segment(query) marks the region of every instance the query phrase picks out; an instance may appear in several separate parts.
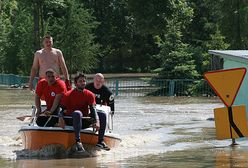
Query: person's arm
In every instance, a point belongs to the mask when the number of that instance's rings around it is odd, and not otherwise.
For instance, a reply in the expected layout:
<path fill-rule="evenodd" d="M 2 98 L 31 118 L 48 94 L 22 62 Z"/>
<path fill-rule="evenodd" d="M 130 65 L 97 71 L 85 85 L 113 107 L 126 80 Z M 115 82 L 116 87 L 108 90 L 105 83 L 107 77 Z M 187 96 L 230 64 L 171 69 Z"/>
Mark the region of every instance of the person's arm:
<path fill-rule="evenodd" d="M 68 91 L 72 89 L 71 82 L 70 82 L 68 70 L 62 53 L 60 50 L 59 55 L 60 55 L 59 58 L 60 69 L 61 69 L 65 79 L 65 82 L 67 90 Z"/>
<path fill-rule="evenodd" d="M 65 80 L 69 80 L 69 75 L 67 67 L 62 53 L 63 52 L 59 51 L 59 61 L 60 67 L 64 76 Z"/>
<path fill-rule="evenodd" d="M 95 105 L 89 105 L 90 112 L 90 116 L 93 120 L 93 122 L 97 122 L 95 121 L 99 120 L 99 118 L 96 111 Z"/>
<path fill-rule="evenodd" d="M 62 97 L 62 94 L 56 94 L 53 104 L 50 110 L 49 110 L 51 113 L 52 115 L 54 111 L 58 108 L 60 101 Z"/>
<path fill-rule="evenodd" d="M 64 129 L 65 127 L 65 122 L 63 116 L 64 118 L 64 112 L 66 108 L 65 107 L 61 105 L 61 107 L 60 105 L 61 109 L 58 114 L 59 120 L 58 121 L 58 125 L 62 128 Z"/>
<path fill-rule="evenodd" d="M 64 118 L 64 113 L 66 109 L 66 106 L 68 106 L 68 101 L 69 95 L 68 97 L 67 93 L 65 93 L 62 98 L 60 102 L 60 106 L 59 104 L 61 110 L 58 112 L 58 115 L 59 119 L 58 124 L 61 128 L 65 128 L 65 122 L 63 116 Z"/>
<path fill-rule="evenodd" d="M 39 69 L 39 64 L 38 57 L 37 53 L 35 53 L 33 63 L 30 74 L 29 87 L 29 88 L 32 92 L 34 90 L 33 81 Z"/>
<path fill-rule="evenodd" d="M 57 80 L 57 90 L 56 95 L 54 99 L 53 104 L 50 110 L 49 110 L 52 115 L 58 108 L 60 104 L 61 99 L 65 93 L 66 91 L 66 87 L 64 83 L 65 82 L 60 81 L 62 80 Z"/>
<path fill-rule="evenodd" d="M 41 112 L 41 101 L 40 99 L 43 94 L 43 82 L 42 80 L 38 82 L 37 85 L 35 92 L 35 105 L 37 110 L 36 115 L 37 116 L 39 116 Z"/>
<path fill-rule="evenodd" d="M 40 98 L 37 93 L 36 95 L 35 93 L 35 106 L 37 110 L 36 115 L 36 116 L 40 116 L 39 115 L 41 112 L 41 103 Z"/>
<path fill-rule="evenodd" d="M 111 114 L 113 115 L 115 110 L 114 103 L 114 96 L 115 95 L 111 94 L 108 99 L 109 99 L 107 105 L 108 103 L 108 107 L 109 105 L 111 109 Z"/>
<path fill-rule="evenodd" d="M 106 86 L 105 85 L 104 93 L 106 97 L 107 100 L 106 101 L 108 106 L 110 106 L 111 110 L 111 114 L 113 115 L 115 110 L 114 103 L 114 95 L 110 89 Z"/>
<path fill-rule="evenodd" d="M 93 120 L 93 126 L 96 130 L 97 132 L 100 128 L 100 124 L 99 117 L 96 111 L 95 105 L 91 104 L 90 106 L 89 104 L 90 110 L 90 116 Z"/>

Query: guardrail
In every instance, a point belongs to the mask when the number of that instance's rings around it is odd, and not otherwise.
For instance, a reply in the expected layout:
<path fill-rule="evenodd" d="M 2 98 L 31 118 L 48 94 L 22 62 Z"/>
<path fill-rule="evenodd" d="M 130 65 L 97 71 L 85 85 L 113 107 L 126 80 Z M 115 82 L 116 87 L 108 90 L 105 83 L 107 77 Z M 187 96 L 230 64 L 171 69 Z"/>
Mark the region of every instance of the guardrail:
<path fill-rule="evenodd" d="M 137 79 L 133 78 L 130 79 L 126 78 L 121 78 L 119 79 L 106 79 L 105 83 L 113 92 L 117 96 L 211 96 L 215 95 L 212 90 L 204 79 L 200 80 L 176 79 L 160 79 L 146 78 L 142 79 L 138 78 Z M 26 88 L 28 83 L 29 77 L 27 76 L 21 76 L 10 74 L 0 74 L 0 84 L 5 85 L 12 87 L 19 87 Z M 34 79 L 34 85 L 36 85 L 38 78 Z"/>
<path fill-rule="evenodd" d="M 117 96 L 215 96 L 215 94 L 208 84 L 204 79 L 200 80 L 177 79 L 161 79 L 139 80 L 133 80 L 116 79 L 114 80 L 110 80 L 106 81 L 106 85 L 112 89 L 113 93 Z"/>

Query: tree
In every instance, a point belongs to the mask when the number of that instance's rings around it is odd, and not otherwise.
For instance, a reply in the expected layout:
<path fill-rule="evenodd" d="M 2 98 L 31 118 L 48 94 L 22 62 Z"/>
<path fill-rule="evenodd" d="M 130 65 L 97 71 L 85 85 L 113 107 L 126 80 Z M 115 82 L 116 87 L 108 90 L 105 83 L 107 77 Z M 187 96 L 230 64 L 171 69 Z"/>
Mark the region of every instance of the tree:
<path fill-rule="evenodd" d="M 6 47 L 10 44 L 7 39 L 10 32 L 12 28 L 11 18 L 13 18 L 15 13 L 14 12 L 17 8 L 17 2 L 14 0 L 4 0 L 0 1 L 0 39 L 0 70 L 1 72 L 5 72 L 6 70 L 6 63 L 5 65 L 6 59 Z"/>
<path fill-rule="evenodd" d="M 196 69 L 201 76 L 205 72 L 211 69 L 210 64 L 211 59 L 208 53 L 208 50 L 219 49 L 226 49 L 230 46 L 226 42 L 227 40 L 223 34 L 220 30 L 221 24 L 220 20 L 223 18 L 223 14 L 221 10 L 220 11 L 220 6 L 222 6 L 222 0 L 213 1 L 211 0 L 197 1 L 199 0 L 189 0 L 189 5 L 194 9 L 194 15 L 192 19 L 192 22 L 188 25 L 188 29 L 183 31 L 183 40 L 190 45 L 190 51 L 194 60 L 195 60 Z M 215 58 L 217 64 L 219 64 L 218 67 L 221 67 L 219 58 Z M 229 10 L 229 6 L 225 5 L 225 10 Z"/>
<path fill-rule="evenodd" d="M 247 30 L 248 20 L 247 21 L 248 13 L 248 1 L 244 0 L 234 0 L 236 1 L 230 0 L 221 0 L 217 1 L 219 2 L 218 6 L 221 13 L 221 15 L 219 23 L 221 33 L 226 37 L 227 42 L 231 43 L 230 44 L 230 49 L 246 49 L 248 46 L 248 34 Z"/>
<path fill-rule="evenodd" d="M 187 43 L 194 47 L 204 47 L 205 40 L 206 41 L 210 39 L 210 34 L 212 34 L 216 32 L 217 26 L 218 21 L 221 15 L 221 14 L 218 7 L 218 0 L 217 1 L 207 0 L 202 1 L 196 0 L 188 0 L 188 2 L 189 6 L 193 9 L 194 13 L 194 14 L 191 19 L 193 20 L 188 24 L 187 29 L 182 30 L 183 36 L 183 40 Z"/>
<path fill-rule="evenodd" d="M 95 68 L 97 61 L 96 56 L 99 51 L 99 45 L 94 42 L 94 38 L 93 31 L 96 27 L 98 23 L 94 19 L 89 11 L 90 10 L 85 9 L 83 5 L 78 3 L 76 1 L 72 1 L 68 0 L 66 3 L 67 8 L 66 10 L 67 12 L 63 18 L 64 22 L 62 33 L 63 38 L 60 45 L 63 49 L 69 70 L 70 73 L 76 73 L 77 71 L 90 72 L 91 69 Z"/>
<path fill-rule="evenodd" d="M 132 38 L 131 26 L 129 20 L 129 16 L 127 7 L 126 0 L 121 0 L 117 1 L 113 0 L 106 0 L 102 1 L 96 0 L 82 0 L 86 5 L 90 9 L 93 11 L 93 15 L 100 24 L 95 31 L 96 38 L 95 40 L 100 44 L 101 52 L 98 56 L 99 61 L 98 68 L 95 69 L 98 71 L 105 71 L 120 72 L 125 71 L 126 67 L 128 67 L 129 59 L 131 54 L 130 51 L 131 46 L 130 42 Z"/>
<path fill-rule="evenodd" d="M 219 29 L 217 29 L 217 31 L 213 34 L 210 35 L 210 40 L 205 42 L 206 48 L 213 50 L 224 50 L 228 48 L 231 45 L 225 42 L 225 38 L 221 33 Z M 211 57 L 208 53 L 204 53 L 203 55 L 202 70 L 204 72 L 215 69 L 222 69 L 223 67 L 223 62 L 222 62 L 220 57 L 216 56 Z"/>
<path fill-rule="evenodd" d="M 159 58 L 161 59 L 162 64 L 162 68 L 160 74 L 163 78 L 170 79 L 193 79 L 198 77 L 199 76 L 197 70 L 196 72 L 194 61 L 190 52 L 188 45 L 182 42 L 181 39 L 182 33 L 181 35 L 180 27 L 172 21 L 168 24 L 167 28 L 168 32 L 165 36 L 164 38 L 165 40 L 161 46 L 161 50 L 159 54 Z"/>

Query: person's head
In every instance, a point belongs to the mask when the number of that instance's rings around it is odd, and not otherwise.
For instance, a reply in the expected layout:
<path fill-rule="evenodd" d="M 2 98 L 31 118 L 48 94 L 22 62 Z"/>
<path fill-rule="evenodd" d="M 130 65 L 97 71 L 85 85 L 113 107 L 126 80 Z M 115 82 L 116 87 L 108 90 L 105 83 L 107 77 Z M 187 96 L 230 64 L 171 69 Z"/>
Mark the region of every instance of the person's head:
<path fill-rule="evenodd" d="M 47 69 L 45 75 L 46 73 L 46 79 L 49 85 L 53 85 L 56 81 L 55 72 L 53 69 Z"/>
<path fill-rule="evenodd" d="M 53 45 L 53 38 L 49 35 L 45 35 L 43 38 L 43 45 L 45 49 L 51 49 Z"/>
<path fill-rule="evenodd" d="M 74 82 L 74 83 L 77 89 L 82 90 L 85 88 L 86 82 L 86 76 L 84 74 L 80 73 L 76 76 L 75 75 Z"/>
<path fill-rule="evenodd" d="M 99 73 L 97 73 L 96 75 L 95 73 L 94 80 L 94 85 L 95 89 L 99 89 L 103 86 L 104 82 L 104 78 L 103 74 Z"/>

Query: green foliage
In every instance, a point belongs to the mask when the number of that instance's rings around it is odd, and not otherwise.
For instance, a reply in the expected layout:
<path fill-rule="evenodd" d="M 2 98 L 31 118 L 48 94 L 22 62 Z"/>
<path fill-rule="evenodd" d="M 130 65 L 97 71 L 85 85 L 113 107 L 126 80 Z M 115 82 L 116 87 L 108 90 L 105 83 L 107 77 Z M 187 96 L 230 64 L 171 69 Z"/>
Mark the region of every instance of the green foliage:
<path fill-rule="evenodd" d="M 3 30 L 3 34 L 6 36 L 3 35 L 1 39 L 6 42 L 3 49 L 4 53 L 1 53 L 1 57 L 2 69 L 5 73 L 26 74 L 30 72 L 32 48 L 32 40 L 31 34 L 33 25 L 31 19 L 32 17 L 27 9 L 22 7 L 20 3 L 19 4 L 15 1 L 10 1 L 7 3 L 6 1 L 4 4 L 6 8 L 4 8 L 4 13 L 0 16 L 4 16 L 9 19 L 5 19 L 5 24 L 7 32 Z"/>
<path fill-rule="evenodd" d="M 183 35 L 184 33 L 183 39 L 185 42 L 193 46 L 193 48 L 197 47 L 201 47 L 203 50 L 205 41 L 209 40 L 210 36 L 209 35 L 214 33 L 216 31 L 217 27 L 217 21 L 221 14 L 219 12 L 218 5 L 218 1 L 208 0 L 198 1 L 200 0 L 188 0 L 188 2 L 189 6 L 193 9 L 194 13 L 191 21 L 187 27 L 187 29 L 183 30 Z"/>
<path fill-rule="evenodd" d="M 67 1 L 66 6 L 67 4 L 67 12 L 63 20 L 65 21 L 64 26 L 62 31 L 63 37 L 61 41 L 61 45 L 63 49 L 69 70 L 70 73 L 75 73 L 78 71 L 88 72 L 96 66 L 97 61 L 95 57 L 98 53 L 99 49 L 99 45 L 95 44 L 93 40 L 94 40 L 94 36 L 92 32 L 96 27 L 98 23 L 94 19 L 89 11 L 90 10 L 85 9 L 83 5 L 77 3 L 72 1 Z"/>
<path fill-rule="evenodd" d="M 130 59 L 131 55 L 132 31 L 132 22 L 130 22 L 130 18 L 128 13 L 127 6 L 125 0 L 113 1 L 115 0 L 106 0 L 102 1 L 94 0 L 92 1 L 84 0 L 85 5 L 93 11 L 93 15 L 100 24 L 95 31 L 96 39 L 100 44 L 101 53 L 98 56 L 99 63 L 96 71 L 121 72 L 126 70 L 134 68 L 130 66 Z"/>
<path fill-rule="evenodd" d="M 211 48 L 213 50 L 223 50 L 227 49 L 230 45 L 229 44 L 225 42 L 225 38 L 221 33 L 219 29 L 218 28 L 214 34 L 210 34 L 210 40 L 208 41 L 206 41 L 206 46 L 207 48 Z"/>
<path fill-rule="evenodd" d="M 219 29 L 217 29 L 215 33 L 210 35 L 210 40 L 205 42 L 206 49 L 207 48 L 213 50 L 223 50 L 227 49 L 230 45 L 229 44 L 225 42 L 225 37 L 221 35 L 221 33 Z M 210 64 L 211 56 L 206 52 L 202 54 L 202 65 L 201 63 L 202 69 L 202 73 L 207 71 L 211 70 Z"/>
<path fill-rule="evenodd" d="M 8 47 L 7 60 L 6 58 L 7 64 L 11 65 L 12 68 L 15 67 L 17 72 L 13 72 L 15 73 L 22 74 L 29 74 L 30 72 L 30 68 L 32 64 L 33 56 L 33 41 L 32 43 L 33 38 L 32 34 L 29 33 L 32 32 L 33 28 L 32 16 L 24 9 L 19 9 L 18 13 L 19 13 L 15 19 L 15 21 L 13 24 L 14 27 L 11 32 L 8 40 L 11 44 L 15 44 L 9 48 Z M 8 58 L 13 58 L 13 61 L 12 59 Z M 12 49 L 15 48 L 15 50 Z"/>
<path fill-rule="evenodd" d="M 128 5 L 129 9 L 132 14 L 132 16 L 131 16 L 134 21 L 135 27 L 136 27 L 136 31 L 141 34 L 155 34 L 155 35 L 167 33 L 165 28 L 169 21 L 173 20 L 177 20 L 177 23 L 181 25 L 183 28 L 189 22 L 193 14 L 193 10 L 188 6 L 186 1 L 184 0 L 158 0 L 154 1 L 148 0 L 128 0 Z"/>
<path fill-rule="evenodd" d="M 191 93 L 191 96 L 214 96 L 216 95 L 214 91 L 213 91 L 209 85 L 206 80 L 202 79 L 203 80 L 197 80 L 192 83 L 188 89 L 188 92 Z"/>
<path fill-rule="evenodd" d="M 167 30 L 168 32 L 164 37 L 165 40 L 161 46 L 161 51 L 158 56 L 161 60 L 163 69 L 160 73 L 163 77 L 163 78 L 170 79 L 193 79 L 198 77 L 198 73 L 195 68 L 196 67 L 192 58 L 192 53 L 188 52 L 190 51 L 188 45 L 182 42 L 181 38 L 182 36 L 181 31 L 182 27 L 181 22 L 174 21 L 172 20 L 167 26 Z"/>
<path fill-rule="evenodd" d="M 97 61 L 94 57 L 97 55 L 99 46 L 94 41 L 94 37 L 93 30 L 96 28 L 97 24 L 89 11 L 75 1 L 67 1 L 57 0 L 51 1 L 45 0 L 39 3 L 41 9 L 43 9 L 43 13 L 41 13 L 40 19 L 44 19 L 40 25 L 41 31 L 40 38 L 45 34 L 51 34 L 54 38 L 54 47 L 60 48 L 64 54 L 70 72 L 73 73 L 80 71 L 88 72 L 95 67 Z M 10 8 L 11 5 L 5 2 L 6 7 L 6 11 L 0 15 L 1 20 L 6 17 L 4 26 L 10 26 L 4 30 L 0 36 L 0 38 L 2 43 L 7 42 L 0 51 L 1 53 L 0 57 L 2 65 L 2 72 L 28 75 L 32 64 L 33 54 L 35 51 L 34 40 L 35 42 L 33 26 L 34 28 L 33 13 L 34 3 L 29 1 L 22 1 L 18 3 L 16 1 L 12 1 L 14 5 L 14 9 Z"/>
<path fill-rule="evenodd" d="M 246 30 L 248 22 L 248 2 L 241 0 L 218 0 L 216 1 L 208 0 L 130 0 L 38 0 L 33 1 L 27 0 L 0 0 L 0 71 L 6 73 L 11 73 L 29 75 L 34 53 L 40 45 L 40 39 L 45 34 L 51 34 L 54 39 L 54 47 L 61 49 L 64 55 L 70 73 L 74 73 L 78 71 L 89 72 L 155 72 L 160 74 L 164 78 L 181 78 L 195 79 L 210 69 L 210 57 L 206 52 L 211 49 L 245 49 L 248 45 L 248 34 Z M 34 32 L 34 26 L 39 26 Z"/>
<path fill-rule="evenodd" d="M 244 0 L 234 0 L 236 1 L 230 0 L 219 0 L 219 2 L 218 7 L 221 13 L 220 22 L 220 29 L 222 33 L 230 44 L 230 49 L 246 49 L 248 46 L 248 39 L 247 41 L 248 35 L 247 28 L 248 22 L 247 17 L 248 19 L 248 1 Z"/>
<path fill-rule="evenodd" d="M 7 38 L 10 32 L 13 27 L 11 23 L 11 19 L 14 15 L 14 10 L 18 9 L 17 8 L 17 2 L 13 0 L 2 0 L 4 1 L 0 1 L 0 39 L 0 70 L 1 72 L 5 72 L 6 70 L 5 66 L 6 54 L 6 47 L 10 45 Z"/>
<path fill-rule="evenodd" d="M 163 54 L 163 69 L 160 74 L 164 77 L 162 78 L 171 79 L 193 79 L 198 77 L 199 76 L 198 73 L 195 68 L 194 61 L 193 59 L 192 61 L 192 54 L 187 51 L 187 45 L 183 44 L 180 45 L 176 50 L 172 51 L 167 55 L 165 55 L 162 48 L 161 55 Z"/>

